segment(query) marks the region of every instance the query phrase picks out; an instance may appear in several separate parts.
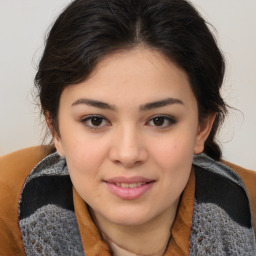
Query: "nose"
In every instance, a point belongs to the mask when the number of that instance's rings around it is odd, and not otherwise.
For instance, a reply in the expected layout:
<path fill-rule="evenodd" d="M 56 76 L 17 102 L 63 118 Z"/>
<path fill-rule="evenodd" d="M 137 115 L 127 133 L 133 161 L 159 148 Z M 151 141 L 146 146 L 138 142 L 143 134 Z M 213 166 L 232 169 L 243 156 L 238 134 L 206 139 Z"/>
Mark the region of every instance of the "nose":
<path fill-rule="evenodd" d="M 136 130 L 136 128 L 126 127 L 124 127 L 119 129 L 116 133 L 112 142 L 112 146 L 110 150 L 110 157 L 111 161 L 117 164 L 121 165 L 126 168 L 130 168 L 141 164 L 145 162 L 147 158 L 147 152 L 146 148 L 143 143 L 142 139 L 140 135 Z"/>

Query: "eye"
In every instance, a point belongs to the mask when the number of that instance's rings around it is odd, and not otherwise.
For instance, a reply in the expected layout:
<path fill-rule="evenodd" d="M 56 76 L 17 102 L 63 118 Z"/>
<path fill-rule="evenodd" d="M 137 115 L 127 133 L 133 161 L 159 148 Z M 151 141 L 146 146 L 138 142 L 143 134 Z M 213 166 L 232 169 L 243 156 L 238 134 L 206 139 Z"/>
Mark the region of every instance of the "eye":
<path fill-rule="evenodd" d="M 105 126 L 109 126 L 110 124 L 110 123 L 107 119 L 102 116 L 98 115 L 89 115 L 91 116 L 87 116 L 80 121 L 86 126 L 93 129 L 101 128 Z"/>
<path fill-rule="evenodd" d="M 159 116 L 155 116 L 150 119 L 147 123 L 147 125 L 153 126 L 161 128 L 167 128 L 176 123 L 176 121 L 173 117 L 164 115 L 157 115 Z"/>

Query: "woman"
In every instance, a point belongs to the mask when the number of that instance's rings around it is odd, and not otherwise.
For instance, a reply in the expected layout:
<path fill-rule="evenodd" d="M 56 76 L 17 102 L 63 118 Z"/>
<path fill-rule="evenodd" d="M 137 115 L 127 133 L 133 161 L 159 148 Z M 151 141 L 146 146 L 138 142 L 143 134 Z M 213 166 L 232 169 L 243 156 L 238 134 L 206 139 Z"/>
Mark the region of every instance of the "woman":
<path fill-rule="evenodd" d="M 4 237 L 3 247 L 15 238 L 17 242 L 16 252 L 28 255 L 223 255 L 255 255 L 256 249 L 247 189 L 255 195 L 255 189 L 250 185 L 250 181 L 256 181 L 255 174 L 245 170 L 241 173 L 248 188 L 235 171 L 220 162 L 221 151 L 214 138 L 226 112 L 226 106 L 220 94 L 225 69 L 223 58 L 205 22 L 188 2 L 179 0 L 107 0 L 75 0 L 63 11 L 51 29 L 35 80 L 38 89 L 42 110 L 51 133 L 57 152 L 47 156 L 33 169 L 22 173 L 19 184 L 24 184 L 19 195 L 19 209 L 18 220 L 21 237 L 8 228 L 9 222 L 3 217 Z"/>

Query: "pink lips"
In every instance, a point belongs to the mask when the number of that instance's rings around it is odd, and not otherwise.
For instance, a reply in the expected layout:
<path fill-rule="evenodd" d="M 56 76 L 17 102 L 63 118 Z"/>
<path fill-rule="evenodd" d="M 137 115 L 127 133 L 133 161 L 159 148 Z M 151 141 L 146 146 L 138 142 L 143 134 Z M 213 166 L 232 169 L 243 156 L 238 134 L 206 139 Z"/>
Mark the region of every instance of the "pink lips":
<path fill-rule="evenodd" d="M 147 192 L 153 185 L 155 181 L 156 180 L 147 179 L 143 177 L 137 176 L 135 176 L 130 178 L 122 177 L 117 177 L 110 179 L 104 181 L 111 192 L 122 199 L 128 199 L 130 200 L 139 198 L 141 196 Z"/>

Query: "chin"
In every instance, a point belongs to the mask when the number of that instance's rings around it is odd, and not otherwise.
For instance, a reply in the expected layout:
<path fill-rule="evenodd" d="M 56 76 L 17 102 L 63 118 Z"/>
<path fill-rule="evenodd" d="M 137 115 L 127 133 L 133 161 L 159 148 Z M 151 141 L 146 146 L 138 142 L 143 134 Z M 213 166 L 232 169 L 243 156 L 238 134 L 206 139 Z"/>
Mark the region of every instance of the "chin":
<path fill-rule="evenodd" d="M 116 211 L 105 217 L 111 222 L 117 224 L 115 225 L 130 226 L 137 226 L 142 225 L 151 220 L 154 216 L 148 212 L 144 211 L 142 212 L 138 210 L 132 209 L 134 210 L 126 209 L 127 210 L 122 209 L 122 211 Z"/>

